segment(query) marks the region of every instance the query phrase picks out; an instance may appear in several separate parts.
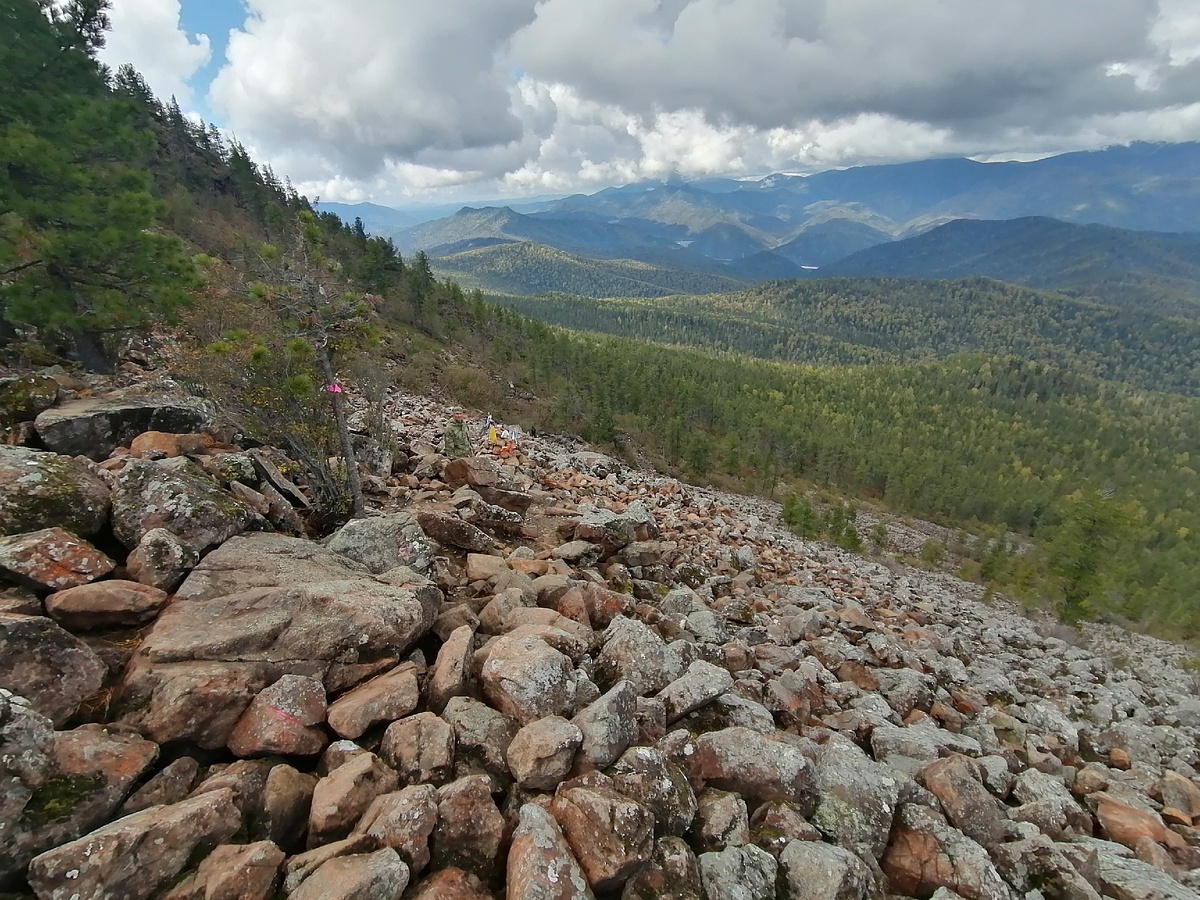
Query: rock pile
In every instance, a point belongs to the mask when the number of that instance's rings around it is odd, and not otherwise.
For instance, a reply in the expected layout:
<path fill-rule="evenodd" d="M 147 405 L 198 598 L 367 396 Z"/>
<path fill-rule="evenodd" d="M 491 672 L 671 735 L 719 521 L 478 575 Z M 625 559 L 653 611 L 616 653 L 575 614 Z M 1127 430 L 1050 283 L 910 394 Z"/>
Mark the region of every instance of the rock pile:
<path fill-rule="evenodd" d="M 415 898 L 708 898 L 712 900 L 897 897 L 1164 900 L 1195 897 L 1200 884 L 1200 701 L 1174 647 L 1123 635 L 1126 659 L 1114 659 L 1111 634 L 1096 634 L 1104 653 L 1084 648 L 1002 607 L 979 604 L 975 588 L 943 575 L 887 567 L 788 536 L 771 505 L 694 488 L 549 440 L 530 440 L 514 458 L 444 460 L 435 449 L 445 411 L 423 398 L 397 398 L 393 414 L 402 445 L 389 473 L 371 476 L 375 511 L 319 543 L 298 533 L 304 488 L 286 480 L 270 451 L 246 451 L 204 435 L 202 427 L 127 435 L 94 408 L 53 406 L 41 381 L 38 403 L 10 404 L 32 442 L 45 426 L 60 450 L 0 446 L 0 564 L 9 585 L 0 604 L 0 888 L 47 898 Z M 85 413 L 121 445 L 70 444 Z"/>

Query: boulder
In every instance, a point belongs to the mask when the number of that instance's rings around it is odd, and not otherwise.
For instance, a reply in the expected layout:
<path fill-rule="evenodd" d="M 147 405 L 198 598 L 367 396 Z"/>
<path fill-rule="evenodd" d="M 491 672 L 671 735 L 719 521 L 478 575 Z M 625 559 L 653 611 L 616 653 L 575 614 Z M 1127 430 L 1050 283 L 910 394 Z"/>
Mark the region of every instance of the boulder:
<path fill-rule="evenodd" d="M 812 768 L 808 760 L 792 745 L 772 739 L 746 728 L 736 727 L 708 733 L 698 736 L 693 772 L 712 786 L 762 800 L 777 799 L 799 801 L 811 795 Z"/>
<path fill-rule="evenodd" d="M 373 753 L 363 752 L 352 757 L 318 781 L 314 790 L 309 818 L 309 846 L 313 847 L 346 837 L 374 800 L 379 796 L 397 790 L 398 778 L 395 772 Z"/>
<path fill-rule="evenodd" d="M 509 745 L 506 754 L 509 767 L 515 781 L 524 789 L 537 791 L 553 791 L 566 777 L 571 768 L 576 752 L 583 740 L 583 733 L 577 726 L 559 716 L 548 716 L 527 724 L 518 731 Z"/>
<path fill-rule="evenodd" d="M 106 483 L 82 463 L 68 456 L 0 444 L 0 534 L 19 534 L 58 526 L 74 534 L 87 537 L 99 532 L 107 521 L 110 508 L 110 491 Z"/>
<path fill-rule="evenodd" d="M 498 710 L 522 722 L 528 722 L 545 716 L 571 714 L 575 693 L 574 667 L 570 658 L 552 647 L 540 637 L 515 633 L 498 638 L 491 646 L 480 677 L 484 693 Z"/>
<path fill-rule="evenodd" d="M 778 865 L 772 856 L 754 845 L 746 845 L 700 855 L 699 860 L 702 882 L 708 897 L 719 897 L 725 900 L 774 900 Z"/>
<path fill-rule="evenodd" d="M 23 534 L 0 537 L 0 571 L 22 584 L 44 591 L 58 591 L 95 581 L 113 570 L 115 563 L 92 545 L 61 528 L 53 527 Z"/>
<path fill-rule="evenodd" d="M 737 794 L 709 787 L 703 790 L 697 799 L 697 814 L 691 829 L 691 837 L 694 847 L 700 852 L 720 851 L 730 847 L 741 846 L 750 842 L 748 809 L 745 800 Z"/>
<path fill-rule="evenodd" d="M 315 776 L 303 773 L 289 765 L 279 764 L 271 767 L 267 775 L 262 797 L 262 824 L 266 837 L 291 853 L 302 848 L 312 799 L 318 780 Z"/>
<path fill-rule="evenodd" d="M 699 861 L 685 842 L 680 838 L 666 837 L 656 841 L 650 861 L 627 881 L 621 896 L 623 900 L 706 900 L 701 878 Z"/>
<path fill-rule="evenodd" d="M 679 675 L 679 661 L 658 634 L 641 621 L 619 615 L 610 622 L 603 636 L 603 645 L 596 659 L 596 678 L 599 684 L 611 685 L 623 679 L 630 681 L 639 695 L 656 693 L 664 688 Z"/>
<path fill-rule="evenodd" d="M 455 748 L 455 730 L 449 723 L 427 711 L 392 723 L 384 733 L 379 752 L 381 756 L 398 774 L 402 783 L 410 785 L 423 783 L 440 784 L 450 779 L 453 772 Z"/>
<path fill-rule="evenodd" d="M 426 632 L 442 599 L 436 586 L 394 587 L 364 572 L 358 565 L 305 540 L 277 535 L 261 534 L 235 537 L 207 556 L 188 578 L 141 643 L 120 687 L 119 702 L 123 720 L 136 725 L 160 742 L 190 740 L 208 749 L 225 745 L 235 723 L 255 694 L 285 674 L 305 675 L 320 680 L 328 693 L 341 691 L 392 666 Z"/>
<path fill-rule="evenodd" d="M 470 683 L 470 661 L 474 646 L 474 628 L 468 624 L 454 629 L 439 650 L 427 684 L 427 697 L 429 709 L 436 713 L 441 713 L 451 698 L 467 694 Z"/>
<path fill-rule="evenodd" d="M 872 874 L 864 862 L 852 853 L 841 847 L 813 841 L 792 841 L 781 855 L 779 861 L 782 872 L 782 881 L 786 886 L 786 892 L 781 891 L 780 896 L 786 900 L 863 900 L 870 895 L 874 887 Z"/>
<path fill-rule="evenodd" d="M 168 595 L 165 591 L 130 581 L 114 579 L 83 585 L 52 593 L 45 599 L 45 607 L 48 614 L 67 628 L 78 631 L 109 627 L 125 627 L 142 625 L 154 618 L 167 601 Z"/>
<path fill-rule="evenodd" d="M 289 893 L 289 900 L 399 900 L 408 884 L 410 876 L 409 870 L 395 849 L 384 848 L 371 853 L 341 856 L 324 862 L 293 891 Z"/>
<path fill-rule="evenodd" d="M 438 821 L 432 839 L 432 853 L 434 864 L 439 867 L 453 866 L 488 877 L 503 840 L 505 824 L 504 818 L 492 799 L 490 782 L 486 776 L 473 775 L 461 778 L 440 788 L 438 798 Z"/>
<path fill-rule="evenodd" d="M 292 755 L 315 755 L 323 750 L 328 741 L 324 730 L 319 727 L 326 719 L 326 699 L 324 687 L 314 678 L 298 675 L 285 675 L 258 693 L 235 724 L 227 743 L 230 750 L 235 756 L 246 757 L 277 754 Z"/>
<path fill-rule="evenodd" d="M 56 726 L 64 724 L 76 711 L 84 700 L 96 693 L 103 685 L 107 670 L 101 659 L 85 644 L 48 618 L 37 616 L 0 614 L 0 687 L 20 694 L 26 698 L 34 710 L 50 718 Z"/>
<path fill-rule="evenodd" d="M 153 806 L 173 804 L 182 800 L 189 795 L 200 774 L 200 764 L 191 756 L 183 756 L 171 762 L 130 795 L 120 809 L 121 815 L 127 815 Z"/>
<path fill-rule="evenodd" d="M 756 809 L 750 819 L 751 841 L 765 850 L 778 859 L 789 844 L 795 841 L 822 841 L 822 833 L 805 819 L 796 804 L 785 801 L 766 801 Z"/>
<path fill-rule="evenodd" d="M 165 528 L 155 528 L 146 532 L 127 557 L 126 568 L 130 577 L 139 583 L 162 590 L 169 593 L 175 590 L 199 561 L 199 553 L 187 545 Z"/>
<path fill-rule="evenodd" d="M 430 862 L 429 842 L 438 818 L 438 792 L 432 785 L 424 784 L 410 786 L 398 791 L 379 796 L 370 805 L 354 829 L 354 833 L 362 833 L 375 838 L 381 846 L 390 847 L 398 852 L 413 874 L 422 871 Z"/>
<path fill-rule="evenodd" d="M 166 896 L 165 900 L 272 900 L 285 854 L 272 841 L 260 841 L 249 844 L 226 844 L 219 846 L 200 862 L 195 874 L 174 887 Z"/>
<path fill-rule="evenodd" d="M 575 716 L 571 721 L 582 730 L 583 738 L 580 754 L 592 768 L 603 768 L 612 764 L 638 737 L 637 697 L 633 684 L 628 681 L 621 681 Z"/>
<path fill-rule="evenodd" d="M 706 705 L 720 696 L 732 686 L 733 678 L 727 670 L 698 659 L 691 664 L 684 675 L 672 682 L 657 695 L 666 708 L 666 723 L 669 727 L 688 714 Z"/>
<path fill-rule="evenodd" d="M 331 728 L 342 737 L 356 740 L 373 725 L 380 722 L 393 722 L 406 716 L 416 709 L 420 698 L 419 670 L 415 663 L 407 662 L 386 673 L 375 677 L 338 698 L 328 709 L 328 721 Z"/>
<path fill-rule="evenodd" d="M 21 376 L 0 379 L 0 426 L 10 426 L 17 423 L 33 421 L 39 413 L 54 406 L 60 394 L 60 384 L 52 377 L 45 374 L 35 373 Z"/>
<path fill-rule="evenodd" d="M 955 754 L 928 764 L 918 772 L 918 781 L 937 797 L 950 822 L 973 840 L 987 848 L 1004 840 L 1006 822 L 1001 805 L 983 784 L 980 774 L 972 760 L 959 754 Z"/>
<path fill-rule="evenodd" d="M 560 785 L 550 806 L 550 812 L 558 823 L 574 855 L 578 860 L 592 889 L 598 893 L 616 889 L 649 860 L 653 849 L 654 816 L 647 808 L 617 792 L 609 779 L 598 773 L 591 774 Z"/>
<path fill-rule="evenodd" d="M 212 423 L 212 410 L 205 404 L 195 401 L 112 395 L 108 397 L 91 397 L 70 401 L 40 413 L 35 420 L 35 427 L 41 441 L 52 451 L 72 456 L 79 455 L 102 461 L 117 447 L 126 446 L 138 435 L 147 431 L 161 431 L 171 433 L 188 433 L 202 431 Z"/>
<path fill-rule="evenodd" d="M 643 805 L 653 813 L 656 824 L 656 833 L 661 836 L 682 836 L 688 830 L 697 811 L 697 800 L 685 774 L 658 749 L 651 747 L 631 747 L 614 763 L 609 772 L 617 791 Z"/>
<path fill-rule="evenodd" d="M 50 722 L 18 702 L 19 697 L 0 697 L 0 712 L 7 712 L 0 727 L 0 813 L 4 813 L 4 840 L 0 842 L 0 886 L 12 878 L 38 853 L 74 839 L 106 821 L 119 806 L 130 788 L 157 759 L 158 747 L 132 733 L 111 734 L 95 724 L 64 732 L 50 732 Z"/>
<path fill-rule="evenodd" d="M 475 757 L 488 771 L 501 776 L 508 776 L 507 751 L 520 726 L 516 720 L 473 699 L 465 697 L 454 697 L 448 703 L 441 717 L 453 727 L 457 753 Z"/>
<path fill-rule="evenodd" d="M 191 471 L 143 460 L 131 460 L 116 474 L 112 496 L 112 521 L 114 534 L 129 548 L 135 548 L 150 530 L 162 528 L 174 534 L 182 543 L 201 554 L 240 533 L 269 527 L 263 517 L 230 493 L 222 489 L 198 468 L 192 467 Z"/>
<path fill-rule="evenodd" d="M 506 876 L 506 897 L 510 900 L 592 900 L 594 895 L 557 822 L 546 810 L 536 804 L 526 803 L 520 809 L 517 826 L 513 834 L 508 856 Z"/>
<path fill-rule="evenodd" d="M 940 888 L 947 888 L 970 900 L 1015 900 L 1015 895 L 999 874 L 984 848 L 945 822 L 940 814 L 926 807 L 905 803 L 900 808 L 890 843 L 880 863 L 893 891 L 911 896 L 927 896 Z"/>
<path fill-rule="evenodd" d="M 231 790 L 221 790 L 205 793 L 169 806 L 152 807 L 124 818 L 36 857 L 29 865 L 28 882 L 40 899 L 69 900 L 73 897 L 120 897 L 135 900 L 152 897 L 175 883 L 181 873 L 193 862 L 197 849 L 212 847 L 229 839 L 241 827 L 241 817 Z"/>
<path fill-rule="evenodd" d="M 871 856 L 878 858 L 886 847 L 900 795 L 900 784 L 888 766 L 870 760 L 862 750 L 848 738 L 834 733 L 816 756 L 812 779 L 815 796 L 815 808 L 810 818 L 813 825 L 842 846 L 853 848 L 864 847 Z"/>
<path fill-rule="evenodd" d="M 448 867 L 433 873 L 416 885 L 407 900 L 492 900 L 492 895 L 486 891 L 479 878 L 454 867 Z"/>
<path fill-rule="evenodd" d="M 495 547 L 495 540 L 475 526 L 457 516 L 423 509 L 418 515 L 418 521 L 425 534 L 442 545 L 479 553 L 485 553 Z"/>
<path fill-rule="evenodd" d="M 407 511 L 381 516 L 352 519 L 323 543 L 328 549 L 362 563 L 371 573 L 380 574 L 400 566 L 405 566 L 423 575 L 428 575 L 431 570 L 433 551 L 423 530 L 416 520 Z"/>

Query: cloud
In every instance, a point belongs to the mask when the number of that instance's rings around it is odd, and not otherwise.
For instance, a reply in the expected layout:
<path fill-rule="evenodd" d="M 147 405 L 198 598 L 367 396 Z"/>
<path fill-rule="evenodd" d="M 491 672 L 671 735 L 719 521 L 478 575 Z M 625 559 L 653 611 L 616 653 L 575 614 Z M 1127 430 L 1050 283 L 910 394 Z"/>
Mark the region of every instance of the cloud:
<path fill-rule="evenodd" d="M 323 186 L 326 198 L 369 196 L 386 203 L 433 196 L 561 192 L 665 175 L 748 174 L 946 155 L 1044 153 L 1139 139 L 1200 139 L 1200 15 L 1193 0 L 1012 0 L 999 4 L 948 3 L 943 0 L 562 0 L 446 0 L 434 6 L 420 0 L 248 0 L 249 17 L 229 39 L 228 60 L 211 87 L 210 102 L 227 126 L 300 185 Z"/>
<path fill-rule="evenodd" d="M 192 89 L 187 81 L 210 60 L 211 50 L 209 36 L 201 34 L 192 39 L 180 26 L 180 0 L 113 0 L 110 13 L 111 27 L 99 56 L 101 60 L 114 69 L 125 63 L 132 64 L 143 76 L 156 95 L 164 99 L 175 96 L 182 106 L 187 106 L 192 98 Z"/>

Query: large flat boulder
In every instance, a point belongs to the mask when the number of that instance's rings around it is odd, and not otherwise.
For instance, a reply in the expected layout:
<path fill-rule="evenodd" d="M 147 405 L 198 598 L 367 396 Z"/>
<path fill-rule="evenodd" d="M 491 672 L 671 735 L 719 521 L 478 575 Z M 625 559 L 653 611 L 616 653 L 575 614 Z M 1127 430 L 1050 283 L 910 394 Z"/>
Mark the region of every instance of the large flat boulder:
<path fill-rule="evenodd" d="M 121 717 L 160 742 L 189 740 L 209 749 L 223 746 L 252 697 L 285 674 L 303 675 L 319 680 L 329 693 L 340 692 L 397 665 L 404 654 L 430 627 L 441 601 L 441 592 L 433 585 L 397 587 L 371 575 L 356 563 L 302 539 L 266 533 L 235 537 L 210 554 L 187 578 L 138 648 L 119 690 Z"/>
<path fill-rule="evenodd" d="M 213 411 L 203 402 L 187 399 L 155 399 L 147 397 L 118 396 L 80 398 L 41 412 L 35 420 L 35 428 L 40 439 L 50 450 L 69 455 L 83 455 L 95 460 L 105 459 L 115 448 L 128 445 L 136 436 L 148 431 L 183 433 L 202 431 L 213 422 Z"/>

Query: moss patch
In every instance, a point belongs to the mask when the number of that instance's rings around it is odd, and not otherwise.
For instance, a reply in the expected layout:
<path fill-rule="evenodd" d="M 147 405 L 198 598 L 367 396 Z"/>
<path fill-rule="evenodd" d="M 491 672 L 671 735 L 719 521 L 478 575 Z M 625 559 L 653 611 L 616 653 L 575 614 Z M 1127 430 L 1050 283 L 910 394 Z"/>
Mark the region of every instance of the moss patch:
<path fill-rule="evenodd" d="M 50 779 L 34 792 L 24 811 L 25 819 L 34 824 L 40 824 L 66 818 L 81 801 L 99 789 L 106 783 L 102 775 L 90 776 L 61 776 Z"/>

